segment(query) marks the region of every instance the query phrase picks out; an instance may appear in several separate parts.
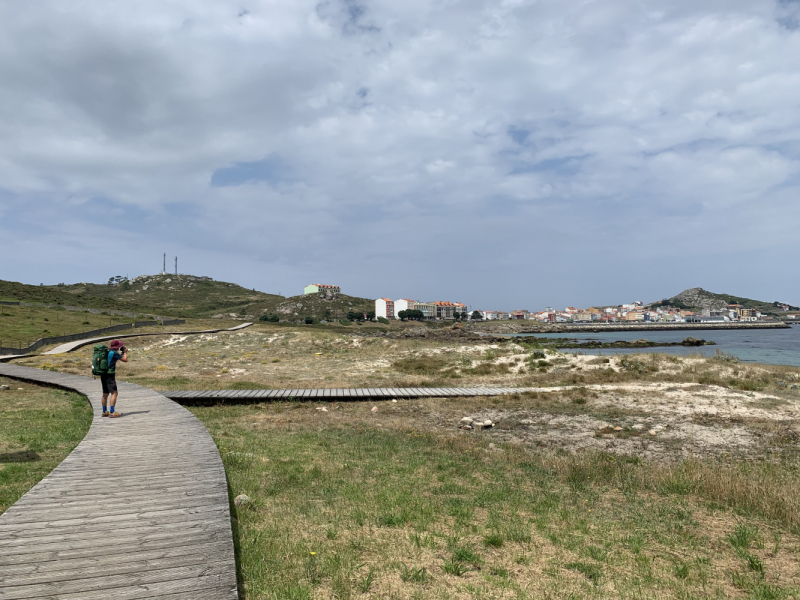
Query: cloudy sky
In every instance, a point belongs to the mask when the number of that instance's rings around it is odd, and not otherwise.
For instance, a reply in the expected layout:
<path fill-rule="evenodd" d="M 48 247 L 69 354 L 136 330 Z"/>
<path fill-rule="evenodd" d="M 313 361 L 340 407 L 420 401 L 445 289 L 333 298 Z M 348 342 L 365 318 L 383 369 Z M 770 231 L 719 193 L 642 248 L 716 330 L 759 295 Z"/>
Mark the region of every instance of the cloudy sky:
<path fill-rule="evenodd" d="M 310 282 L 338 284 L 353 296 L 461 300 L 474 308 L 505 309 L 653 301 L 692 287 L 800 304 L 798 225 L 800 221 L 800 1 L 796 0 L 506 0 L 251 0 L 32 1 L 0 4 L 0 278 L 33 283 L 96 281 L 160 271 L 162 253 L 179 257 L 179 270 L 292 296 Z"/>

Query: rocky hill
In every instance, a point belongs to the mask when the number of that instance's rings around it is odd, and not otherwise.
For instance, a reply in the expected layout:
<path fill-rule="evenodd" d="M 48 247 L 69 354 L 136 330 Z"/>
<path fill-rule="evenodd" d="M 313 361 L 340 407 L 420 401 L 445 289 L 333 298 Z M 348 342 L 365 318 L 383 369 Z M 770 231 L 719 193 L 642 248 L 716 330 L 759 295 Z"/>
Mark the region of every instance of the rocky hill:
<path fill-rule="evenodd" d="M 730 304 L 738 304 L 758 310 L 763 314 L 777 316 L 786 314 L 778 308 L 779 302 L 768 302 L 725 294 L 719 294 L 707 291 L 702 288 L 690 288 L 673 297 L 651 304 L 652 307 L 663 306 L 670 306 L 682 309 L 700 311 L 705 309 L 712 310 L 720 310 L 725 308 Z"/>
<path fill-rule="evenodd" d="M 265 302 L 259 302 L 252 305 L 253 315 L 255 317 L 265 314 L 277 314 L 281 320 L 298 321 L 307 316 L 329 321 L 344 318 L 347 313 L 351 311 L 364 313 L 375 310 L 374 300 L 350 296 L 343 294 L 331 292 L 322 292 L 314 294 L 302 295 Z"/>

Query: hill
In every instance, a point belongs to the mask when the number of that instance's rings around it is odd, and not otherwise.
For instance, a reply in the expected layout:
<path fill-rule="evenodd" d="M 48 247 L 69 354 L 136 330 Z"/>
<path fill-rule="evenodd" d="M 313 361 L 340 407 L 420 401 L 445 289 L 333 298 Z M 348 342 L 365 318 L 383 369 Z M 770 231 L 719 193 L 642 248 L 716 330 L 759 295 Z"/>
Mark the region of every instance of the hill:
<path fill-rule="evenodd" d="M 283 320 L 298 321 L 307 316 L 329 321 L 344 318 L 347 313 L 351 311 L 364 313 L 375 310 L 374 300 L 327 292 L 303 295 L 286 298 L 279 297 L 274 299 L 254 303 L 248 307 L 249 314 L 257 318 L 262 314 L 276 314 Z"/>
<path fill-rule="evenodd" d="M 119 278 L 107 284 L 85 283 L 49 286 L 37 286 L 0 280 L 0 300 L 9 300 L 123 311 L 189 318 L 224 317 L 232 316 L 255 319 L 264 314 L 277 314 L 282 320 L 299 321 L 306 316 L 328 320 L 343 318 L 350 311 L 366 312 L 374 310 L 374 300 L 332 293 L 324 293 L 285 297 L 244 288 L 236 284 L 190 275 L 159 274 L 142 276 L 129 280 Z"/>
<path fill-rule="evenodd" d="M 0 298 L 7 300 L 16 300 L 49 304 L 71 305 L 84 307 L 157 314 L 180 317 L 207 317 L 219 312 L 242 314 L 251 313 L 250 307 L 257 303 L 275 303 L 285 299 L 281 296 L 250 290 L 235 284 L 189 275 L 160 275 L 142 276 L 129 280 L 122 279 L 108 284 L 81 283 L 68 285 L 62 284 L 54 286 L 35 286 L 14 282 L 0 281 Z"/>
<path fill-rule="evenodd" d="M 701 288 L 692 288 L 684 291 L 674 297 L 653 303 L 650 307 L 667 306 L 689 310 L 720 310 L 725 308 L 730 304 L 740 304 L 746 307 L 755 309 L 766 315 L 779 316 L 786 314 L 778 306 L 781 302 L 768 302 L 730 295 L 710 292 Z M 791 309 L 797 310 L 796 306 Z"/>

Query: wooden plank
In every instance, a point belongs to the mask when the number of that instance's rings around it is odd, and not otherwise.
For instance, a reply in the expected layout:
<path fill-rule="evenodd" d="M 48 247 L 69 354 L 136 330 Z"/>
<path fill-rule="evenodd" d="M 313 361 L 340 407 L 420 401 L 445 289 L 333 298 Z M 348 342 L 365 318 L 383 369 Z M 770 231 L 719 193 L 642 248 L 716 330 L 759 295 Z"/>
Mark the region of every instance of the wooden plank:
<path fill-rule="evenodd" d="M 0 598 L 18 600 L 41 597 L 69 600 L 163 598 L 236 599 L 236 577 L 226 478 L 217 448 L 207 431 L 191 413 L 162 394 L 136 385 L 120 382 L 120 406 L 125 416 L 114 421 L 100 418 L 98 382 L 87 378 L 1 363 L 0 375 L 56 385 L 88 396 L 95 416 L 87 436 L 67 458 L 0 517 Z M 178 398 L 223 398 L 242 400 L 255 396 L 253 389 L 212 391 L 182 390 L 170 394 Z M 109 448 L 113 448 L 114 464 L 108 462 Z M 106 567 L 110 559 L 116 568 Z"/>

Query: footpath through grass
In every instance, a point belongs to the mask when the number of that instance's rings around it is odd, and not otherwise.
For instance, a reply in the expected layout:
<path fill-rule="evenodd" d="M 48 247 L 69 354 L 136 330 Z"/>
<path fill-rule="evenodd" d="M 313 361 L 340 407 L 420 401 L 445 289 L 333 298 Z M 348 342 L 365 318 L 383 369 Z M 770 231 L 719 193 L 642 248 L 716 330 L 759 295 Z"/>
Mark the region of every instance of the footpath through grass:
<path fill-rule="evenodd" d="M 0 515 L 9 508 L 14 502 L 55 468 L 74 448 L 83 438 L 91 425 L 92 412 L 86 398 L 77 394 L 28 384 L 0 377 L 0 385 L 9 385 L 11 390 L 0 390 Z"/>
<path fill-rule="evenodd" d="M 662 466 L 601 454 L 536 453 L 517 446 L 490 447 L 491 437 L 424 434 L 381 423 L 368 404 L 324 405 L 289 403 L 193 408 L 219 444 L 233 497 L 246 493 L 252 503 L 233 509 L 243 595 L 245 599 L 376 598 L 685 598 L 800 598 L 800 575 L 797 498 L 800 480 L 794 465 L 690 464 Z M 327 414 L 343 412 L 347 418 L 328 419 Z"/>

